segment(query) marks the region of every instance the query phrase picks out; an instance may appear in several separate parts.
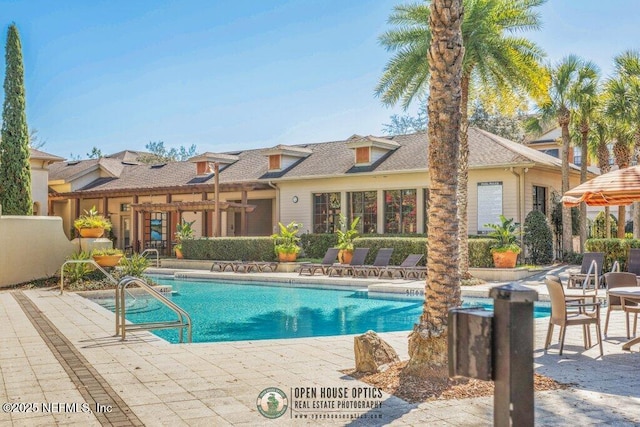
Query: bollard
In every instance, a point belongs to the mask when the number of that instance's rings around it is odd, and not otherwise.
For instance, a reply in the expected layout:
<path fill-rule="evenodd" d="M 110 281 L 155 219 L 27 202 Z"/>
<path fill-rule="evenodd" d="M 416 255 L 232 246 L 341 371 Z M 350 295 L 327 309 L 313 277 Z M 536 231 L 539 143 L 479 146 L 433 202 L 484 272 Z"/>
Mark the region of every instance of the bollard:
<path fill-rule="evenodd" d="M 537 292 L 521 285 L 514 284 L 491 288 L 490 295 L 494 300 L 494 319 L 493 323 L 494 335 L 493 347 L 494 351 L 493 378 L 495 383 L 494 396 L 494 425 L 499 427 L 508 426 L 528 427 L 534 425 L 533 349 L 533 304 L 538 298 Z"/>

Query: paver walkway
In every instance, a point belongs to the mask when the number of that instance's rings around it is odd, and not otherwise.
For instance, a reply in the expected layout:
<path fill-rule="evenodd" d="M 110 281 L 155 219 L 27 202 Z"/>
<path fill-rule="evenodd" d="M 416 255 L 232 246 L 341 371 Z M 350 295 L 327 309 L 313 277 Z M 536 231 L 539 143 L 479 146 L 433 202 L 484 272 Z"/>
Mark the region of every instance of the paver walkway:
<path fill-rule="evenodd" d="M 358 399 L 382 401 L 380 409 L 319 411 L 327 416 L 362 415 L 368 418 L 328 419 L 292 418 L 313 413 L 302 408 L 272 420 L 262 417 L 256 406 L 257 397 L 265 388 L 276 387 L 287 393 L 291 404 L 296 400 L 294 395 L 312 389 L 333 393 L 345 387 L 350 392 L 369 389 L 367 385 L 344 375 L 339 371 L 353 367 L 353 336 L 204 344 L 170 345 L 147 332 L 132 333 L 126 343 L 113 336 L 114 314 L 75 294 L 41 290 L 29 290 L 22 292 L 0 292 L 0 324 L 4 333 L 0 337 L 0 403 L 10 403 L 9 412 L 0 412 L 0 425 L 30 426 L 45 425 L 133 425 L 137 422 L 150 426 L 233 425 L 389 425 L 480 426 L 492 424 L 492 398 L 436 401 L 413 405 L 386 394 L 380 399 Z M 564 355 L 559 357 L 556 344 L 547 352 L 535 350 L 536 372 L 573 384 L 571 389 L 536 393 L 536 425 L 638 425 L 640 421 L 640 354 L 637 348 L 631 353 L 620 350 L 625 338 L 623 315 L 613 312 L 604 358 L 598 358 L 597 347 L 584 352 L 579 328 L 569 330 Z M 406 359 L 407 333 L 380 334 Z M 542 318 L 535 323 L 535 349 L 542 349 L 547 321 Z M 93 406 L 96 402 L 113 411 L 100 413 Z M 83 404 L 90 404 L 89 411 L 83 411 Z"/>

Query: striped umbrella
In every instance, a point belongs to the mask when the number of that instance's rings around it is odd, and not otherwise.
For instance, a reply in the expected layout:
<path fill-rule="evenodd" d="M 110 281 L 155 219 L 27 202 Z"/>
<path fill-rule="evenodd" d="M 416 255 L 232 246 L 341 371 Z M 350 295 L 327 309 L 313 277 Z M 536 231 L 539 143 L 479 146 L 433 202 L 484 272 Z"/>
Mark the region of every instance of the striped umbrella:
<path fill-rule="evenodd" d="M 583 201 L 590 206 L 615 206 L 628 205 L 636 201 L 640 201 L 640 166 L 635 166 L 614 171 L 601 175 L 574 188 L 566 192 L 562 198 L 563 204 L 570 207 L 577 206 Z"/>

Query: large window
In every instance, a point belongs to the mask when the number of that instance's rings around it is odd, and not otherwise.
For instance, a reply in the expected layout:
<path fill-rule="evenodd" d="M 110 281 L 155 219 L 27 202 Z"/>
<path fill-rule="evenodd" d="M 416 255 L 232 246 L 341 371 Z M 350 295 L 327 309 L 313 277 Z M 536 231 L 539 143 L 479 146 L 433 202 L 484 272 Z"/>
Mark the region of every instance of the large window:
<path fill-rule="evenodd" d="M 336 192 L 337 193 L 315 193 L 313 199 L 313 233 L 333 233 L 338 226 L 341 209 L 340 193 Z"/>
<path fill-rule="evenodd" d="M 408 189 L 406 190 L 388 190 L 384 192 L 385 208 L 385 233 L 415 233 L 417 224 L 416 211 L 416 189 Z"/>
<path fill-rule="evenodd" d="M 547 191 L 546 187 L 537 186 L 533 185 L 533 210 L 537 210 L 541 212 L 547 216 Z"/>
<path fill-rule="evenodd" d="M 348 220 L 350 222 L 357 217 L 361 218 L 358 227 L 360 233 L 377 233 L 377 191 L 366 191 L 364 192 L 354 192 L 348 193 L 349 211 Z"/>

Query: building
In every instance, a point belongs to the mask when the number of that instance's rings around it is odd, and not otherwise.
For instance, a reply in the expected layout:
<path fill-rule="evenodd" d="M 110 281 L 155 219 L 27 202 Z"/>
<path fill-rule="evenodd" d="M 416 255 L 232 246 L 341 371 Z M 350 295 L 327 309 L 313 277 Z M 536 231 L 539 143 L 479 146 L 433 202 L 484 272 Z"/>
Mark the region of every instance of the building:
<path fill-rule="evenodd" d="M 340 212 L 351 218 L 361 216 L 360 231 L 368 233 L 425 233 L 428 186 L 428 138 L 426 132 L 388 137 L 352 135 L 347 140 L 294 145 L 221 153 L 205 153 L 184 162 L 149 165 L 135 162 L 135 153 L 125 152 L 99 159 L 55 163 L 50 166 L 49 189 L 50 212 L 63 218 L 65 230 L 71 237 L 73 219 L 93 206 L 112 219 L 117 247 L 158 248 L 169 254 L 173 234 L 180 217 L 193 222 L 198 236 L 271 235 L 279 222 L 300 222 L 306 232 L 334 232 Z M 468 226 L 470 234 L 482 234 L 489 230 L 484 224 L 496 222 L 500 213 L 523 222 L 528 212 L 536 208 L 549 216 L 553 195 L 561 191 L 561 162 L 557 158 L 472 127 L 469 132 Z M 572 165 L 571 186 L 579 184 L 579 169 Z M 451 172 L 456 174 L 457 166 L 451 165 Z"/>

